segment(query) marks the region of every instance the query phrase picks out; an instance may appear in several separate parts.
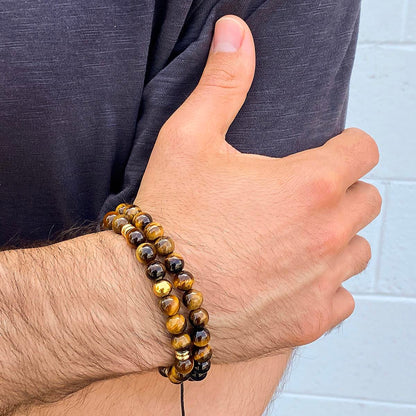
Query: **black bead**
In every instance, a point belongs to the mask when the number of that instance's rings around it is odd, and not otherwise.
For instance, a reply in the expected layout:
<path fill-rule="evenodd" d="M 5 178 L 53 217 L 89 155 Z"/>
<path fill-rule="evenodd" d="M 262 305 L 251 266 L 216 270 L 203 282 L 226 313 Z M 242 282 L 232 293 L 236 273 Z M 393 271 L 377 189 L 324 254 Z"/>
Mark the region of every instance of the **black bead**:
<path fill-rule="evenodd" d="M 183 270 L 184 266 L 184 262 L 183 258 L 179 255 L 178 255 L 174 253 L 165 258 L 165 263 L 166 269 L 170 272 L 175 274 L 179 273 Z"/>
<path fill-rule="evenodd" d="M 194 381 L 202 381 L 207 376 L 207 372 L 204 372 L 200 373 L 192 371 L 190 377 L 191 380 Z"/>
<path fill-rule="evenodd" d="M 211 366 L 211 362 L 209 359 L 208 361 L 200 363 L 199 362 L 195 362 L 194 365 L 194 369 L 193 371 L 200 373 L 204 372 L 208 372 Z"/>
<path fill-rule="evenodd" d="M 154 261 L 148 265 L 146 269 L 146 274 L 149 279 L 154 280 L 158 280 L 162 279 L 165 275 L 166 274 L 166 270 L 164 266 L 161 262 L 158 261 Z"/>

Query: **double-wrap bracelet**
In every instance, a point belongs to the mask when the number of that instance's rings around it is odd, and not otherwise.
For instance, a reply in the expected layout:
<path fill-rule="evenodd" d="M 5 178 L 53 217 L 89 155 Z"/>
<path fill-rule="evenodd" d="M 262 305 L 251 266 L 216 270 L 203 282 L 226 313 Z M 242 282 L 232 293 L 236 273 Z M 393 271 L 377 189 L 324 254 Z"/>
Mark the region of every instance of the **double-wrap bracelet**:
<path fill-rule="evenodd" d="M 210 338 L 210 333 L 206 326 L 209 320 L 209 313 L 202 307 L 203 297 L 200 291 L 193 289 L 194 277 L 189 271 L 184 270 L 184 260 L 182 256 L 174 251 L 175 247 L 174 241 L 168 236 L 164 236 L 164 230 L 161 224 L 154 222 L 150 214 L 144 212 L 136 205 L 122 203 L 116 207 L 115 211 L 108 212 L 103 218 L 101 228 L 107 230 L 112 230 L 116 233 L 123 235 L 129 246 L 135 248 L 137 261 L 145 265 L 146 276 L 153 282 L 153 292 L 159 299 L 159 306 L 163 313 L 167 315 L 166 328 L 171 335 L 171 344 L 174 350 L 174 363 L 168 367 L 159 367 L 159 373 L 175 384 L 181 384 L 181 395 L 183 400 L 183 382 L 187 380 L 194 381 L 201 381 L 206 377 L 211 365 L 212 350 L 209 344 Z M 174 287 L 178 291 L 187 310 L 187 316 L 180 312 L 181 303 L 179 297 L 171 293 Z"/>

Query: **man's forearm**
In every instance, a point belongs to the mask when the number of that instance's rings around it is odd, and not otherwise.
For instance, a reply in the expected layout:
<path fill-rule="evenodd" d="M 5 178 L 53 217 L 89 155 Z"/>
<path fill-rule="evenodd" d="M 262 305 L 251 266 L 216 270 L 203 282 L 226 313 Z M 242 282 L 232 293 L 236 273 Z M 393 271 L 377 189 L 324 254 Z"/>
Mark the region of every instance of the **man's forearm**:
<path fill-rule="evenodd" d="M 5 414 L 16 406 L 37 401 L 53 401 L 85 386 L 93 381 L 128 373 L 145 371 L 169 362 L 169 350 L 162 327 L 157 321 L 163 318 L 157 312 L 148 293 L 148 282 L 140 281 L 145 278 L 124 241 L 109 231 L 88 235 L 46 247 L 21 250 L 5 251 L 0 253 L 0 331 L 0 414 Z"/>

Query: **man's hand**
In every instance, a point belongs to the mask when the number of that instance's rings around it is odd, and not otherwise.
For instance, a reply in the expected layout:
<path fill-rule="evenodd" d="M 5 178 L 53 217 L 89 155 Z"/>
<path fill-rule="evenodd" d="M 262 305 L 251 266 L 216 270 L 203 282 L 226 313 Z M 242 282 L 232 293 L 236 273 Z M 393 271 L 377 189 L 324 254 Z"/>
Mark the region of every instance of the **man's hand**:
<path fill-rule="evenodd" d="M 227 362 L 257 357 L 284 349 L 312 342 L 353 313 L 354 301 L 350 293 L 342 287 L 342 282 L 365 269 L 371 255 L 369 243 L 356 234 L 379 214 L 382 199 L 376 187 L 358 180 L 377 164 L 379 155 L 375 141 L 361 130 L 349 129 L 327 142 L 324 146 L 279 159 L 240 153 L 225 141 L 226 132 L 244 102 L 254 74 L 255 56 L 253 40 L 247 25 L 240 19 L 228 16 L 218 22 L 206 68 L 196 89 L 166 123 L 160 132 L 135 202 L 159 220 L 177 243 L 177 249 L 189 263 L 186 268 L 196 275 L 195 286 L 205 294 L 205 306 L 211 314 L 212 343 L 214 350 L 214 362 Z"/>

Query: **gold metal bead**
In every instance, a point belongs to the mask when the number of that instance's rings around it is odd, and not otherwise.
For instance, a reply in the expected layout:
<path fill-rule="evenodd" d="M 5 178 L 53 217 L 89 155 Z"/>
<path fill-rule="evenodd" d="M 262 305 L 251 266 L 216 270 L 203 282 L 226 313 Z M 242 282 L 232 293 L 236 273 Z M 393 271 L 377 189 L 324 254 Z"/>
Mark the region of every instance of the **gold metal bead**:
<path fill-rule="evenodd" d="M 134 226 L 129 223 L 125 224 L 121 229 L 121 233 L 126 239 L 126 236 L 127 232 L 135 228 Z"/>
<path fill-rule="evenodd" d="M 172 284 L 167 280 L 163 279 L 158 281 L 153 284 L 153 290 L 154 294 L 158 297 L 163 297 L 169 295 L 172 289 Z"/>
<path fill-rule="evenodd" d="M 180 351 L 175 351 L 175 356 L 177 360 L 186 360 L 190 358 L 190 351 L 188 350 L 178 350 Z"/>

